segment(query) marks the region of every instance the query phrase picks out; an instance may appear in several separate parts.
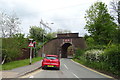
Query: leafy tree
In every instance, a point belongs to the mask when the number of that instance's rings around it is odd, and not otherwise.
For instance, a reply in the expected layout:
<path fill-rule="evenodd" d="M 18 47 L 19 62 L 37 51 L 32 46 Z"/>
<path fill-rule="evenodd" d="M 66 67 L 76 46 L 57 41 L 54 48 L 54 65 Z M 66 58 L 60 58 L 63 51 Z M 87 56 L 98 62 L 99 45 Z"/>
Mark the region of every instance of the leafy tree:
<path fill-rule="evenodd" d="M 86 12 L 85 19 L 86 17 L 86 24 L 85 29 L 87 29 L 89 33 L 90 33 L 96 43 L 97 42 L 99 44 L 107 44 L 112 40 L 114 40 L 116 32 L 116 24 L 113 22 L 114 18 L 110 16 L 110 14 L 108 12 L 107 5 L 104 4 L 106 3 L 101 2 L 97 2 L 93 4 Z"/>
<path fill-rule="evenodd" d="M 43 33 L 44 35 L 44 42 L 50 40 L 51 40 L 51 39 L 56 37 L 56 32 L 52 32 L 48 33 L 43 29 L 39 27 L 35 26 L 31 26 L 30 31 L 29 29 L 30 35 L 30 37 L 33 38 L 33 39 L 38 41 L 39 42 L 43 42 Z"/>
<path fill-rule="evenodd" d="M 0 13 L 0 28 L 2 32 L 2 36 L 3 38 L 8 37 L 13 37 L 11 36 L 19 32 L 20 31 L 19 24 L 20 26 L 20 21 L 18 17 L 15 16 L 15 14 L 11 15 L 8 15 L 4 13 Z"/>
<path fill-rule="evenodd" d="M 111 12 L 113 16 L 118 23 L 120 27 L 120 1 L 118 0 L 114 0 L 112 1 L 111 2 Z"/>
<path fill-rule="evenodd" d="M 89 47 L 90 45 L 91 47 L 94 46 L 94 39 L 91 37 L 90 37 L 86 39 L 86 41 Z"/>
<path fill-rule="evenodd" d="M 56 32 L 50 32 L 52 33 L 47 33 L 46 36 L 46 40 L 50 40 L 56 37 Z"/>
<path fill-rule="evenodd" d="M 29 31 L 30 33 L 30 37 L 33 38 L 33 39 L 38 41 L 41 42 L 43 41 L 43 33 L 45 38 L 46 33 L 45 30 L 39 27 L 35 26 L 31 26 Z"/>
<path fill-rule="evenodd" d="M 111 2 L 111 13 L 113 16 L 115 20 L 116 23 L 117 21 L 118 26 L 116 36 L 116 42 L 119 43 L 120 43 L 120 35 L 119 37 L 120 31 L 120 1 L 118 0 L 114 0 L 112 1 Z"/>

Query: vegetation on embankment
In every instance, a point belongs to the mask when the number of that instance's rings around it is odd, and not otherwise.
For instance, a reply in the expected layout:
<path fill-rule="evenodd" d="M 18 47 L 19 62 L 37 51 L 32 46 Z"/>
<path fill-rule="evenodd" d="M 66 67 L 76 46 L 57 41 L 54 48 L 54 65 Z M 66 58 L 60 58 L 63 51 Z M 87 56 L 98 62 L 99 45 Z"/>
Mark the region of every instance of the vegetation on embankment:
<path fill-rule="evenodd" d="M 97 48 L 95 44 L 94 47 L 95 48 L 88 48 L 84 50 L 78 49 L 75 54 L 77 55 L 75 55 L 73 60 L 84 65 L 97 70 L 102 72 L 107 73 L 118 78 L 119 77 L 120 79 L 120 44 L 113 44 L 108 47 L 102 49 L 99 47 Z M 103 47 L 102 45 L 101 47 Z"/>
<path fill-rule="evenodd" d="M 20 67 L 24 66 L 29 65 L 30 59 L 26 59 L 24 60 L 14 61 L 6 63 L 2 65 L 0 66 L 2 66 L 2 70 L 9 70 Z M 42 57 L 37 57 L 35 58 L 32 59 L 32 64 L 43 59 Z"/>
<path fill-rule="evenodd" d="M 86 45 L 87 43 L 87 48 L 85 50 L 77 49 L 75 55 L 73 60 L 74 60 L 84 65 L 92 68 L 102 72 L 112 74 L 114 76 L 115 74 L 115 77 L 120 78 L 120 36 L 119 38 L 120 30 L 120 26 L 114 22 L 114 17 L 111 16 L 108 11 L 107 7 L 108 6 L 104 4 L 106 3 L 101 2 L 97 2 L 90 6 L 90 7 L 86 12 L 85 18 L 86 20 L 86 24 L 85 29 L 91 34 L 89 35 L 85 35 Z"/>

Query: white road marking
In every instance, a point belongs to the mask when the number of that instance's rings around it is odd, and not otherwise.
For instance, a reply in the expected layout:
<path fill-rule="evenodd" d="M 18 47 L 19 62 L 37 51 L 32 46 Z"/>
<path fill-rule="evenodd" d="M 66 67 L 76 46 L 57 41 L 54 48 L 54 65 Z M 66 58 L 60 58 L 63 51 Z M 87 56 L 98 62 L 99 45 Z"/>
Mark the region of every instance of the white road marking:
<path fill-rule="evenodd" d="M 68 68 L 64 63 L 64 65 L 68 70 Z"/>
<path fill-rule="evenodd" d="M 29 78 L 34 78 L 34 76 L 30 76 Z"/>
<path fill-rule="evenodd" d="M 79 78 L 76 74 L 72 73 L 76 78 Z"/>

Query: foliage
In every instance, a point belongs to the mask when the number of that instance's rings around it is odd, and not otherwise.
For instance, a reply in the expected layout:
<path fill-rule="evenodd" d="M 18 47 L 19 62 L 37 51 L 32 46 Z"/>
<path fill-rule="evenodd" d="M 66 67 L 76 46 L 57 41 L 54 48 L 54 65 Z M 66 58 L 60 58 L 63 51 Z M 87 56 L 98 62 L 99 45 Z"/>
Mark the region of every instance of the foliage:
<path fill-rule="evenodd" d="M 120 70 L 119 72 L 120 68 L 120 63 L 119 65 L 120 61 L 119 58 L 120 60 L 120 44 L 112 44 L 110 45 L 105 48 L 101 50 L 97 49 L 90 49 L 85 51 L 82 56 L 79 56 L 75 57 L 75 61 L 79 62 L 80 63 L 95 69 L 102 71 L 111 73 L 116 75 L 117 77 L 120 76 Z"/>
<path fill-rule="evenodd" d="M 111 3 L 111 13 L 112 15 L 115 19 L 117 22 L 119 26 L 120 24 L 120 1 L 118 0 L 115 0 L 111 1 L 110 5 Z"/>
<path fill-rule="evenodd" d="M 44 40 L 44 42 L 52 39 L 55 38 L 56 33 L 55 32 L 51 33 L 48 33 L 43 29 L 39 27 L 35 26 L 31 26 L 30 31 L 29 29 L 30 34 L 30 38 L 32 38 L 38 42 L 43 42 Z M 43 35 L 44 33 L 44 37 L 43 39 Z"/>
<path fill-rule="evenodd" d="M 15 42 L 19 44 L 16 44 L 21 48 L 27 48 L 28 44 L 26 43 L 28 43 L 28 39 L 23 37 L 26 35 L 19 33 L 14 35 L 13 35 L 12 39 L 13 38 L 17 41 Z"/>
<path fill-rule="evenodd" d="M 15 35 L 11 38 L 2 38 L 2 58 L 3 60 L 6 56 L 6 62 L 8 62 L 14 60 L 14 58 L 18 57 L 18 56 L 22 55 L 21 52 L 21 48 L 26 48 L 28 44 L 27 45 L 27 40 L 25 39 L 23 34 L 17 34 Z"/>
<path fill-rule="evenodd" d="M 95 45 L 94 42 L 92 46 L 88 46 L 85 50 L 87 51 L 88 50 L 97 49 L 102 50 L 106 49 L 107 46 L 105 45 Z"/>
<path fill-rule="evenodd" d="M 110 68 L 113 68 L 117 70 L 120 70 L 120 44 L 115 45 L 115 44 L 112 45 L 108 47 L 110 48 L 105 49 L 105 54 L 104 55 L 106 59 L 106 61 L 109 65 L 110 63 Z"/>
<path fill-rule="evenodd" d="M 94 39 L 92 37 L 88 37 L 86 40 L 88 46 L 92 46 L 90 47 L 94 46 Z"/>
<path fill-rule="evenodd" d="M 82 56 L 84 54 L 84 50 L 80 49 L 77 49 L 75 52 L 74 58 L 75 58 L 79 59 L 81 55 Z"/>
<path fill-rule="evenodd" d="M 110 71 L 109 67 L 110 65 L 104 62 L 92 62 L 86 61 L 83 59 L 80 60 L 76 59 L 72 59 L 75 61 L 79 63 L 89 67 L 95 69 L 99 71 L 103 72 L 107 73 L 106 72 L 110 73 L 114 73 L 116 71 L 114 70 L 115 71 Z M 117 75 L 118 75 L 118 74 L 117 73 Z"/>
<path fill-rule="evenodd" d="M 85 65 L 90 67 L 104 72 L 108 72 L 117 75 L 115 76 L 120 76 L 120 58 L 120 38 L 119 36 L 120 32 L 120 28 L 119 24 L 118 27 L 114 22 L 114 18 L 110 16 L 110 14 L 108 12 L 107 7 L 104 3 L 100 2 L 97 2 L 93 4 L 86 12 L 87 13 L 85 17 L 86 19 L 86 24 L 85 29 L 87 29 L 90 34 L 89 36 L 87 35 L 85 35 L 85 39 L 88 46 L 87 47 L 85 50 L 84 54 L 81 56 L 78 55 L 75 59 L 78 62 Z M 79 59 L 76 59 L 77 58 Z"/>
<path fill-rule="evenodd" d="M 101 58 L 100 57 L 102 53 L 104 53 L 102 50 L 94 49 L 90 50 L 89 50 L 84 53 L 85 60 L 86 59 L 89 61 L 97 61 L 98 62 L 102 60 L 100 60 Z"/>
<path fill-rule="evenodd" d="M 93 4 L 86 12 L 86 17 L 85 15 L 86 20 L 86 24 L 87 23 L 85 27 L 85 29 L 87 29 L 89 33 L 90 33 L 96 43 L 97 42 L 99 44 L 108 44 L 110 40 L 114 40 L 116 32 L 116 24 L 112 21 L 114 20 L 113 17 L 112 18 L 108 12 L 107 7 L 108 6 L 101 2 L 97 2 Z"/>
<path fill-rule="evenodd" d="M 10 37 L 15 34 L 19 32 L 20 30 L 19 25 L 21 24 L 19 18 L 14 15 L 16 14 L 10 15 L 8 15 L 4 13 L 0 13 L 0 28 L 2 32 L 2 38 Z"/>
<path fill-rule="evenodd" d="M 116 38 L 115 43 L 116 43 L 120 44 L 120 27 L 119 25 L 116 33 L 116 37 L 115 40 Z"/>
<path fill-rule="evenodd" d="M 56 32 L 49 32 L 51 33 L 47 33 L 45 37 L 45 41 L 51 40 L 52 39 L 56 37 Z"/>
<path fill-rule="evenodd" d="M 30 38 L 32 38 L 37 41 L 43 42 L 43 33 L 45 37 L 46 33 L 45 30 L 42 29 L 42 28 L 35 26 L 31 26 L 29 31 L 30 33 Z"/>

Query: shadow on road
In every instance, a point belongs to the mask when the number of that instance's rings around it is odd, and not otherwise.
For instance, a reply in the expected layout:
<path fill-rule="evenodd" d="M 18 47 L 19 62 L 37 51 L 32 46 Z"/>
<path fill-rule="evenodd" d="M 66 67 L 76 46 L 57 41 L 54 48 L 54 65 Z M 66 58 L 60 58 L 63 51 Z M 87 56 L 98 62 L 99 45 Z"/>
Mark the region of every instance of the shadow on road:
<path fill-rule="evenodd" d="M 60 71 L 55 68 L 45 68 L 47 69 L 42 69 L 44 70 L 55 71 Z"/>

